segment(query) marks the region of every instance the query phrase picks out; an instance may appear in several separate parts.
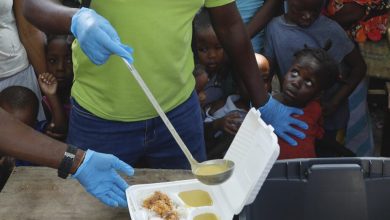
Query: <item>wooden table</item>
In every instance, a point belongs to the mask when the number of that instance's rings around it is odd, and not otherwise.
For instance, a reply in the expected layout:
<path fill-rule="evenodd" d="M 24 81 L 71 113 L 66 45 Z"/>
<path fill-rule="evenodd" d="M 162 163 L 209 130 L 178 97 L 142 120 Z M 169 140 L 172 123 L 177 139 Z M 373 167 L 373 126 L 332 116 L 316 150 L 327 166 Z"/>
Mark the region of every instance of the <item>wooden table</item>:
<path fill-rule="evenodd" d="M 14 220 L 35 219 L 39 220 L 84 219 L 92 219 L 96 220 L 101 219 L 131 219 L 127 208 L 111 208 L 104 205 L 85 191 L 83 187 L 75 180 L 71 179 L 63 180 L 57 176 L 56 170 L 43 167 L 16 167 L 0 194 L 0 219 Z M 194 178 L 190 171 L 186 170 L 172 170 L 150 169 L 136 169 L 134 177 L 126 177 L 127 182 L 131 185 L 138 184 L 181 180 Z"/>

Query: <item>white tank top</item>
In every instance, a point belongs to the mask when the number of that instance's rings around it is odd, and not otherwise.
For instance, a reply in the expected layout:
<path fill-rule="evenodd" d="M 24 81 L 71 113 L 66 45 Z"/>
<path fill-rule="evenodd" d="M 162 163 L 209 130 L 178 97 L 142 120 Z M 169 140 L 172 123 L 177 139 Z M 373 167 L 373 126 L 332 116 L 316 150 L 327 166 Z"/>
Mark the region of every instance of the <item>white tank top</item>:
<path fill-rule="evenodd" d="M 13 5 L 13 0 L 1 0 L 0 3 L 0 78 L 8 77 L 13 75 L 28 67 L 29 63 L 25 49 L 20 41 L 15 19 L 12 7 Z"/>

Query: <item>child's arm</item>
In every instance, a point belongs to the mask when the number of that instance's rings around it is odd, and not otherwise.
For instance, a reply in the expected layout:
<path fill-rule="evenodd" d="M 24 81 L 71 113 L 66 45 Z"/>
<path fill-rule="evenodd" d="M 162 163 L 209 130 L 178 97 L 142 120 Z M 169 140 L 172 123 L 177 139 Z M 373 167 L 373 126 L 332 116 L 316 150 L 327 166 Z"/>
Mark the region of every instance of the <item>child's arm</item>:
<path fill-rule="evenodd" d="M 40 86 L 43 93 L 47 98 L 51 108 L 52 118 L 51 122 L 48 126 L 46 133 L 50 136 L 57 138 L 62 138 L 66 135 L 67 129 L 67 123 L 64 110 L 62 105 L 57 95 L 57 80 L 52 74 L 48 73 L 41 73 L 38 80 Z"/>
<path fill-rule="evenodd" d="M 347 77 L 343 79 L 344 83 L 342 86 L 329 102 L 323 104 L 323 112 L 325 116 L 333 113 L 342 102 L 345 101 L 364 77 L 366 73 L 367 67 L 365 62 L 363 58 L 357 48 L 355 47 L 350 53 L 345 56 L 343 60 L 350 68 L 350 72 Z"/>
<path fill-rule="evenodd" d="M 249 36 L 252 37 L 258 33 L 260 31 L 264 29 L 264 28 L 271 19 L 275 16 L 283 12 L 281 11 L 283 4 L 284 0 L 267 0 L 262 7 L 258 10 L 254 16 L 247 25 L 247 28 Z"/>

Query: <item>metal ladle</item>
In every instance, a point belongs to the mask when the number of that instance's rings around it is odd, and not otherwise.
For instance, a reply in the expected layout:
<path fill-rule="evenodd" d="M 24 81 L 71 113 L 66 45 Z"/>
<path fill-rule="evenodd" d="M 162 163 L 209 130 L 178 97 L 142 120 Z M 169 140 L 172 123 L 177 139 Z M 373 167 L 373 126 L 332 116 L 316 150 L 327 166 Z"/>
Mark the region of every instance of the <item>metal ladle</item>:
<path fill-rule="evenodd" d="M 185 155 L 190 163 L 192 172 L 198 180 L 205 184 L 209 185 L 213 185 L 220 184 L 224 182 L 232 175 L 234 168 L 234 162 L 229 160 L 221 159 L 211 160 L 200 163 L 195 160 L 185 144 L 180 137 L 173 126 L 170 121 L 145 83 L 141 77 L 138 72 L 132 64 L 128 63 L 126 59 L 122 58 L 125 63 L 132 74 L 148 98 L 170 132 Z"/>

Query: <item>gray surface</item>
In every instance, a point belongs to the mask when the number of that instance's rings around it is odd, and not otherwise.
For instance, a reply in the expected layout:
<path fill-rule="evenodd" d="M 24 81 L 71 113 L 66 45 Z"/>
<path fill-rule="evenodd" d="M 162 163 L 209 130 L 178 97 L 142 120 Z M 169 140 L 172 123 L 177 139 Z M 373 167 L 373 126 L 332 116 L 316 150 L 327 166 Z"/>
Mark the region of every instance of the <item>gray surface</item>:
<path fill-rule="evenodd" d="M 57 219 L 117 219 L 131 219 L 127 208 L 111 208 L 102 204 L 96 199 L 88 194 L 80 184 L 76 180 L 70 179 L 64 180 L 57 177 L 56 170 L 42 167 L 17 167 L 11 175 L 7 183 L 0 194 L 0 218 L 9 220 L 32 219 L 48 220 Z M 135 176 L 130 178 L 126 178 L 130 185 L 137 184 L 172 181 L 194 178 L 190 171 L 178 170 L 136 169 Z"/>
<path fill-rule="evenodd" d="M 390 220 L 390 212 L 388 206 L 390 202 L 390 158 L 320 158 L 318 159 L 304 159 L 277 161 L 271 170 L 254 203 L 246 207 L 240 215 L 240 220 L 283 220 L 287 219 L 312 220 Z"/>

